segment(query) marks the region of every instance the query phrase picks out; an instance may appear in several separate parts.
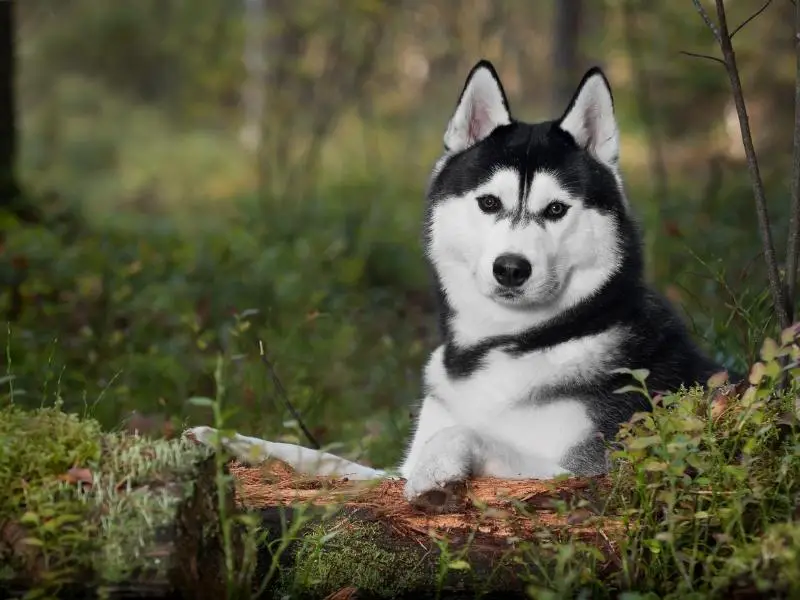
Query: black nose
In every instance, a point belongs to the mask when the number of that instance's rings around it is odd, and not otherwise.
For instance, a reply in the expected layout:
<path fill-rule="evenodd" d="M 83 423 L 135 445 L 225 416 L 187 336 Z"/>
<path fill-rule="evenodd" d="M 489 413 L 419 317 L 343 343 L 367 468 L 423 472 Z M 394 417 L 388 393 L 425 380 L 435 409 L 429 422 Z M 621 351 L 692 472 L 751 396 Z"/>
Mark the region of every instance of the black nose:
<path fill-rule="evenodd" d="M 520 287 L 530 276 L 532 272 L 532 267 L 529 261 L 522 256 L 514 254 L 503 254 L 496 258 L 493 265 L 493 273 L 496 280 L 502 285 L 506 287 Z"/>

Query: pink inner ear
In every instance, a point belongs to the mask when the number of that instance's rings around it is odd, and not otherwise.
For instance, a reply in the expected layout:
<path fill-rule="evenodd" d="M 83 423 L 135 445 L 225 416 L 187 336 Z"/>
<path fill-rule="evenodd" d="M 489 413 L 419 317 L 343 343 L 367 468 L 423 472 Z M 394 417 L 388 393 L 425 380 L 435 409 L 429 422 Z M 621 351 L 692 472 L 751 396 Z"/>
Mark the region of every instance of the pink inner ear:
<path fill-rule="evenodd" d="M 486 134 L 485 130 L 489 117 L 487 109 L 479 102 L 473 102 L 472 109 L 470 115 L 468 132 L 470 143 L 474 143 L 483 138 Z"/>

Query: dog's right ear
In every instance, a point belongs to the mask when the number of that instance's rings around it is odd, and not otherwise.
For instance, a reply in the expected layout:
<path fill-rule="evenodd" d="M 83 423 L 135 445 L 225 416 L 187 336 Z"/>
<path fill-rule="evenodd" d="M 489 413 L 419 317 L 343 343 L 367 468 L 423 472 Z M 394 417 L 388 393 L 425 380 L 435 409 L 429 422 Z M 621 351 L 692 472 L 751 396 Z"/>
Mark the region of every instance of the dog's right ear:
<path fill-rule="evenodd" d="M 594 67 L 585 74 L 566 111 L 559 122 L 559 127 L 570 134 L 578 145 L 599 160 L 613 167 L 617 166 L 619 158 L 619 132 L 614 111 L 613 99 L 609 83 L 601 69 Z"/>
<path fill-rule="evenodd" d="M 452 153 L 463 151 L 487 137 L 496 127 L 510 123 L 511 119 L 506 96 L 499 78 L 492 64 L 486 60 L 482 60 L 473 67 L 468 76 L 457 105 L 456 110 L 449 123 L 444 138 L 445 151 Z"/>

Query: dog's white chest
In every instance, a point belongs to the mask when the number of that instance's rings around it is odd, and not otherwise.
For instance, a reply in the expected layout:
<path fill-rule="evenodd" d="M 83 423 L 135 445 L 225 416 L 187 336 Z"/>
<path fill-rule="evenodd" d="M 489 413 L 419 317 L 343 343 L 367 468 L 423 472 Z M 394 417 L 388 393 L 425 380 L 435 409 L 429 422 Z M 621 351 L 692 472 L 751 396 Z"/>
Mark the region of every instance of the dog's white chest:
<path fill-rule="evenodd" d="M 583 402 L 570 396 L 546 397 L 554 385 L 578 382 L 606 367 L 617 334 L 610 332 L 564 343 L 550 349 L 515 356 L 500 349 L 491 350 L 483 361 L 481 368 L 464 378 L 452 379 L 447 375 L 443 362 L 444 348 L 440 347 L 433 354 L 425 372 L 426 381 L 431 393 L 442 402 L 455 422 L 470 429 L 495 448 L 507 448 L 509 453 L 521 458 L 507 457 L 506 462 L 524 462 L 527 457 L 537 457 L 557 461 L 571 448 L 585 439 L 591 433 L 593 425 Z"/>

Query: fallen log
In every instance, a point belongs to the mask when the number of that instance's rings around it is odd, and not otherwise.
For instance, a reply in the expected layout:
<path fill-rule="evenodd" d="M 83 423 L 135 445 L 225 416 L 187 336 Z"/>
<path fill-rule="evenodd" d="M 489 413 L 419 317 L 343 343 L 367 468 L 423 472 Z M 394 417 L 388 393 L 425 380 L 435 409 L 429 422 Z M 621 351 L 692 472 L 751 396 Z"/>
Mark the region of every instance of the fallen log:
<path fill-rule="evenodd" d="M 390 598 L 463 598 L 489 593 L 505 598 L 525 594 L 529 585 L 543 579 L 566 541 L 574 543 L 576 561 L 593 560 L 599 569 L 616 562 L 621 528 L 617 520 L 600 515 L 608 483 L 604 478 L 557 481 L 476 480 L 467 484 L 461 504 L 447 514 L 428 514 L 411 506 L 402 496 L 402 481 L 382 480 L 368 482 L 298 475 L 284 464 L 273 460 L 254 468 L 223 460 L 208 449 L 189 440 L 153 440 L 122 433 L 103 433 L 97 424 L 53 409 L 27 412 L 11 408 L 0 411 L 0 438 L 3 442 L 0 453 L 0 488 L 9 492 L 0 501 L 0 597 L 18 597 L 33 589 L 58 598 L 233 598 Z M 250 516 L 250 531 L 245 531 L 242 516 Z"/>
<path fill-rule="evenodd" d="M 618 542 L 622 529 L 619 520 L 600 516 L 609 481 L 603 477 L 554 481 L 520 481 L 480 479 L 469 482 L 460 507 L 446 514 L 429 514 L 411 506 L 402 496 L 403 481 L 358 482 L 297 475 L 285 464 L 273 461 L 252 468 L 233 461 L 229 468 L 236 482 L 236 504 L 244 510 L 257 513 L 273 550 L 263 551 L 256 579 L 268 577 L 265 587 L 269 597 L 311 598 L 471 598 L 485 594 L 504 598 L 523 597 L 534 578 L 532 571 L 547 568 L 558 552 L 556 545 L 570 541 L 594 550 L 599 569 L 610 568 L 618 559 Z"/>

